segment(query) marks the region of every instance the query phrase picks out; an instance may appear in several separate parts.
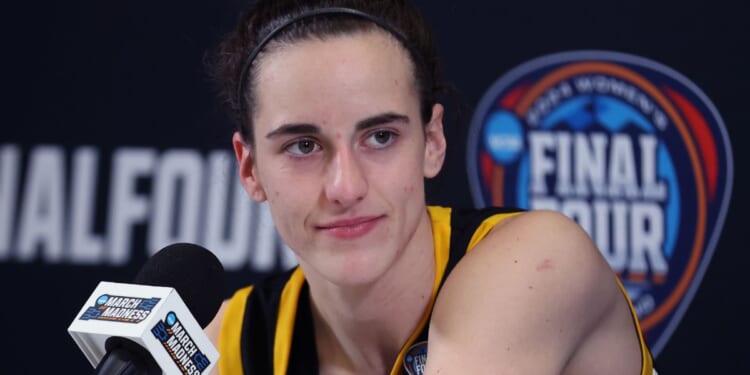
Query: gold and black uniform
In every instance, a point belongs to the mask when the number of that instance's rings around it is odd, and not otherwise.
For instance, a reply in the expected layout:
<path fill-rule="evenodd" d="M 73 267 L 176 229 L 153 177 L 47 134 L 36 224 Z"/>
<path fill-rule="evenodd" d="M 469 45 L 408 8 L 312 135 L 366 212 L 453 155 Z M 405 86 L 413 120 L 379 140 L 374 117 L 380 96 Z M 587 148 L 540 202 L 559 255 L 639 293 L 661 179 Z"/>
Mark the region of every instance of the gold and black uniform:
<path fill-rule="evenodd" d="M 317 355 L 308 288 L 301 268 L 297 267 L 289 271 L 265 280 L 260 284 L 239 289 L 231 299 L 225 313 L 219 340 L 219 367 L 221 375 L 309 375 L 318 373 Z M 430 304 L 417 328 L 403 345 L 398 357 L 391 370 L 390 375 L 407 375 L 403 362 L 413 360 L 407 353 L 414 344 L 426 342 L 432 308 L 440 287 L 453 267 L 468 252 L 500 221 L 514 215 L 520 211 L 503 208 L 469 209 L 464 210 L 430 206 L 428 210 L 432 221 L 436 267 L 436 277 Z M 633 308 L 629 302 L 635 325 L 641 343 L 642 363 L 642 375 L 652 375 L 652 359 L 646 345 Z M 618 281 L 623 294 L 624 289 Z"/>

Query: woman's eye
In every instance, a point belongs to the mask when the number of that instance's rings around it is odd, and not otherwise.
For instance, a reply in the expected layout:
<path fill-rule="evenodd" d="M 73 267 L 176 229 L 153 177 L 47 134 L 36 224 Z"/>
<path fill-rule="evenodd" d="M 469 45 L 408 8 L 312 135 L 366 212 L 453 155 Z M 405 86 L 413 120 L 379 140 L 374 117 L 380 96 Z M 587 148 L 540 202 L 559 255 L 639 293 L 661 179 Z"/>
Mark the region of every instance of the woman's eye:
<path fill-rule="evenodd" d="M 389 145 L 394 141 L 398 134 L 388 130 L 379 130 L 372 133 L 367 137 L 366 142 L 368 147 L 377 149 L 379 148 L 383 148 Z"/>
<path fill-rule="evenodd" d="M 286 146 L 285 150 L 290 153 L 294 155 L 301 156 L 307 155 L 316 151 L 321 148 L 315 141 L 308 139 L 302 139 L 294 142 Z"/>

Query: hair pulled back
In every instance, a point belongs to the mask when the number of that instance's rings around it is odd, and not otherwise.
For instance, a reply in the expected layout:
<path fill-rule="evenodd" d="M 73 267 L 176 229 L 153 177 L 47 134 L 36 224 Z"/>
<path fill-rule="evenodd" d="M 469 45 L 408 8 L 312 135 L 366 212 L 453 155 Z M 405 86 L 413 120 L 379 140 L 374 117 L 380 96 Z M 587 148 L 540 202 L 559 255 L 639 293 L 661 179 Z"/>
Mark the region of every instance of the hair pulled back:
<path fill-rule="evenodd" d="M 253 4 L 241 18 L 235 30 L 227 34 L 217 47 L 210 62 L 212 75 L 218 86 L 219 96 L 246 142 L 254 145 L 253 130 L 253 113 L 255 109 L 255 91 L 258 61 L 276 47 L 306 40 L 353 34 L 358 32 L 384 29 L 397 38 L 408 52 L 414 69 L 414 75 L 420 102 L 420 113 L 424 124 L 430 119 L 432 107 L 443 93 L 444 86 L 440 79 L 437 53 L 430 30 L 418 10 L 403 0 L 259 0 Z M 363 17 L 341 11 L 319 12 L 323 9 L 343 8 L 367 15 Z M 238 87 L 242 81 L 244 87 Z"/>

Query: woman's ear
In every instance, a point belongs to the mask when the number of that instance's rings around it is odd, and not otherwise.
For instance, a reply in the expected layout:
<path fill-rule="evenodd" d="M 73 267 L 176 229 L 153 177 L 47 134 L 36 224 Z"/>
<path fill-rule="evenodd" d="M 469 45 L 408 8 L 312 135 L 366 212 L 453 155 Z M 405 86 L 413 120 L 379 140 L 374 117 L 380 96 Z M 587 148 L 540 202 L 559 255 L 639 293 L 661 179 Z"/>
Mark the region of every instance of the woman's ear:
<path fill-rule="evenodd" d="M 253 146 L 246 143 L 239 132 L 235 132 L 232 139 L 233 146 L 238 165 L 238 172 L 243 186 L 251 197 L 258 202 L 264 202 L 267 198 L 257 173 L 257 167 L 255 162 Z"/>
<path fill-rule="evenodd" d="M 424 177 L 429 178 L 436 176 L 440 171 L 443 165 L 446 153 L 446 141 L 443 129 L 443 123 L 444 107 L 438 103 L 433 106 L 431 119 L 425 128 L 425 144 L 424 167 Z"/>

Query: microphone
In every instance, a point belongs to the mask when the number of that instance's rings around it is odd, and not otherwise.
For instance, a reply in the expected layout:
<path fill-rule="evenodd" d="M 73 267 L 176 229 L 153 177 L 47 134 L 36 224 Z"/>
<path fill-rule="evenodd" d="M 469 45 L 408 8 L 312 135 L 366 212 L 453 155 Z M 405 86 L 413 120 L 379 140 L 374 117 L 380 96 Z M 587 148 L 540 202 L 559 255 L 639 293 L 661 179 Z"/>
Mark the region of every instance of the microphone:
<path fill-rule="evenodd" d="M 134 284 L 118 283 L 102 281 L 97 286 L 69 327 L 68 332 L 95 369 L 95 374 L 122 375 L 151 374 L 173 374 L 196 375 L 209 373 L 218 360 L 219 354 L 202 329 L 214 318 L 223 300 L 223 267 L 213 253 L 198 245 L 186 243 L 175 243 L 164 248 L 148 259 L 135 278 Z"/>

